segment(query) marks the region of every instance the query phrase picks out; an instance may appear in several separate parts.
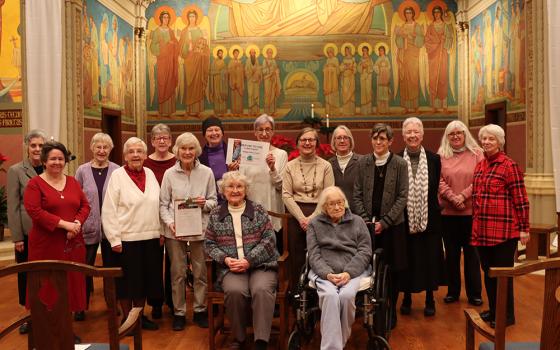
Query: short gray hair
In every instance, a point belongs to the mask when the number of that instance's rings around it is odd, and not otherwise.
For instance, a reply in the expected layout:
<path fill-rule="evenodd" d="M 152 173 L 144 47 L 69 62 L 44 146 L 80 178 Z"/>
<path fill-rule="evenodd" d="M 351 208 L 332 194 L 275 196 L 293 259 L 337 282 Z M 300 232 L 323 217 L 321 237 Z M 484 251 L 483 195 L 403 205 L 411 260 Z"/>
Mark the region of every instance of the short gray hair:
<path fill-rule="evenodd" d="M 422 135 L 424 134 L 424 130 L 422 121 L 419 118 L 415 117 L 410 117 L 406 119 L 405 119 L 402 125 L 402 130 L 403 136 L 405 132 L 405 128 L 410 124 L 415 124 L 419 126 Z"/>
<path fill-rule="evenodd" d="M 453 130 L 458 129 L 464 133 L 465 139 L 465 147 L 471 152 L 477 154 L 482 152 L 481 148 L 471 134 L 467 127 L 461 120 L 456 120 L 449 122 L 443 134 L 440 146 L 437 153 L 445 159 L 450 159 L 453 155 L 453 150 L 449 142 L 448 136 Z"/>
<path fill-rule="evenodd" d="M 343 199 L 345 208 L 349 207 L 347 198 L 346 197 L 343 191 L 337 186 L 329 186 L 322 190 L 318 200 L 317 209 L 319 209 L 322 214 L 328 215 L 327 211 L 325 210 L 327 199 L 328 201 L 329 196 L 333 195 L 337 195 Z"/>
<path fill-rule="evenodd" d="M 172 150 L 172 151 L 178 159 L 178 152 L 180 148 L 186 145 L 193 145 L 195 148 L 195 153 L 197 158 L 202 152 L 202 150 L 200 144 L 198 140 L 193 134 L 189 132 L 185 132 L 177 137 L 175 144 Z"/>
<path fill-rule="evenodd" d="M 347 126 L 343 125 L 339 125 L 334 129 L 333 134 L 331 140 L 331 148 L 336 151 L 335 144 L 336 146 L 336 139 L 335 141 L 336 136 L 339 131 L 345 131 L 350 140 L 350 150 L 353 151 L 354 147 L 354 139 L 352 134 L 350 130 Z"/>
<path fill-rule="evenodd" d="M 266 123 L 270 123 L 273 130 L 275 126 L 274 123 L 275 123 L 273 117 L 270 116 L 265 113 L 256 118 L 256 119 L 254 123 L 254 130 L 255 130 L 260 126 Z"/>
<path fill-rule="evenodd" d="M 113 150 L 114 146 L 111 136 L 105 133 L 100 132 L 95 134 L 92 138 L 90 142 L 90 149 L 93 150 L 94 145 L 97 143 L 104 143 L 108 145 Z"/>
<path fill-rule="evenodd" d="M 171 131 L 168 125 L 162 123 L 156 124 L 158 125 L 153 126 L 150 135 L 152 139 L 153 137 L 154 139 L 155 135 L 162 134 L 166 134 L 170 136 L 171 136 Z"/>
<path fill-rule="evenodd" d="M 33 138 L 42 138 L 44 143 L 47 141 L 47 137 L 45 132 L 43 130 L 39 129 L 33 129 L 26 134 L 24 138 L 24 144 L 27 146 L 29 146 L 29 144 Z"/>
<path fill-rule="evenodd" d="M 236 181 L 242 182 L 244 185 L 246 190 L 246 192 L 249 187 L 249 182 L 247 176 L 238 171 L 230 171 L 223 174 L 222 178 L 219 182 L 218 180 L 218 186 L 220 191 L 223 195 L 225 189 L 231 182 Z"/>
<path fill-rule="evenodd" d="M 123 154 L 127 154 L 130 147 L 131 146 L 137 144 L 141 144 L 143 149 L 143 152 L 147 154 L 147 146 L 145 142 L 141 139 L 137 137 L 131 137 L 124 143 L 123 148 Z"/>
<path fill-rule="evenodd" d="M 482 137 L 484 133 L 490 134 L 496 137 L 500 145 L 500 150 L 503 150 L 503 148 L 505 144 L 505 132 L 503 128 L 495 124 L 489 124 L 484 126 L 479 130 L 478 137 L 480 141 L 482 141 Z"/>

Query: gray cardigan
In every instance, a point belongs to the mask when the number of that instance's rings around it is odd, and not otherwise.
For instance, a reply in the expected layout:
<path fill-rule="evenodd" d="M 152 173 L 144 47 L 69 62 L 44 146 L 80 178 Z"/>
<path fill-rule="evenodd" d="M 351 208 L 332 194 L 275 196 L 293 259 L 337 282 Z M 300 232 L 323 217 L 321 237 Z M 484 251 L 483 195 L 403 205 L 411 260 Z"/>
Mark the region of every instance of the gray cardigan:
<path fill-rule="evenodd" d="M 23 241 L 25 236 L 27 236 L 32 226 L 31 220 L 23 204 L 23 200 L 25 189 L 29 180 L 37 174 L 34 169 L 29 160 L 26 157 L 23 161 L 13 165 L 8 169 L 7 178 L 7 203 L 8 225 L 10 229 L 13 242 Z"/>
<path fill-rule="evenodd" d="M 358 216 L 352 213 L 350 209 L 346 209 L 344 216 L 338 224 L 333 224 L 327 215 L 322 213 L 311 220 L 307 230 L 307 246 L 308 250 L 310 267 L 320 278 L 325 279 L 328 273 L 340 273 L 345 272 L 349 273 L 351 278 L 357 277 L 365 271 L 371 261 L 372 253 L 372 244 L 369 231 L 363 220 Z"/>
<path fill-rule="evenodd" d="M 97 185 L 93 176 L 91 162 L 87 162 L 79 166 L 75 175 L 75 179 L 79 182 L 91 208 L 89 216 L 82 226 L 83 235 L 85 243 L 89 245 L 98 243 L 102 237 L 102 227 L 100 207 Z M 113 171 L 119 168 L 118 164 L 111 162 L 109 162 L 107 175 L 103 187 L 102 199 L 104 198 L 108 182 Z"/>
<path fill-rule="evenodd" d="M 359 161 L 363 156 L 359 154 L 353 153 L 345 169 L 344 174 L 342 171 L 338 162 L 337 155 L 333 156 L 329 161 L 333 169 L 334 176 L 335 180 L 335 185 L 341 188 L 345 195 L 349 203 L 351 210 L 354 210 L 352 200 L 355 181 L 357 177 L 358 169 L 359 171 L 358 165 Z"/>
<path fill-rule="evenodd" d="M 404 210 L 407 204 L 408 192 L 408 170 L 406 161 L 395 153 L 387 165 L 381 208 L 381 216 L 380 221 L 383 228 L 384 229 L 404 222 Z M 368 222 L 371 221 L 373 213 L 373 197 L 375 166 L 374 154 L 360 158 L 358 174 L 355 184 L 353 196 L 354 212 Z"/>

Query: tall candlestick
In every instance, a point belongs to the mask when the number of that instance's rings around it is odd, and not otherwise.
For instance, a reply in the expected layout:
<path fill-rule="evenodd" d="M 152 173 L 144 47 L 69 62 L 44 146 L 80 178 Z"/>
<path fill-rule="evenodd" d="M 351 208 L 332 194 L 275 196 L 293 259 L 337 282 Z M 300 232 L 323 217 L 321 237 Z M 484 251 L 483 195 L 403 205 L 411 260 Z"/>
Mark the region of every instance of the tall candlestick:
<path fill-rule="evenodd" d="M 314 104 L 311 104 L 311 118 L 314 119 Z"/>
<path fill-rule="evenodd" d="M 329 116 L 330 115 L 326 114 L 326 126 L 328 129 L 330 125 L 329 120 Z"/>

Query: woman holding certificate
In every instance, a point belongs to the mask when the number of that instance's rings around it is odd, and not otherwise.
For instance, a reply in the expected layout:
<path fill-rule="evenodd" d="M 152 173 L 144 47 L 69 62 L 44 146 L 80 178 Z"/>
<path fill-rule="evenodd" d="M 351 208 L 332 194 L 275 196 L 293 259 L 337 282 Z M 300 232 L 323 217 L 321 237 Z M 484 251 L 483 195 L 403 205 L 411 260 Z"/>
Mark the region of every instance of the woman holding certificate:
<path fill-rule="evenodd" d="M 207 326 L 207 316 L 206 297 L 207 287 L 204 248 L 204 231 L 207 225 L 209 213 L 217 204 L 217 196 L 214 177 L 211 169 L 203 164 L 197 159 L 202 150 L 197 138 L 192 134 L 187 132 L 180 135 L 176 140 L 173 152 L 178 160 L 176 164 L 165 172 L 161 186 L 160 199 L 160 215 L 165 227 L 165 245 L 170 257 L 171 265 L 172 294 L 174 310 L 173 330 L 178 331 L 185 329 L 186 317 L 186 300 L 185 295 L 187 242 L 190 247 L 192 268 L 194 277 L 194 296 L 193 307 L 194 315 L 193 319 L 200 327 Z"/>

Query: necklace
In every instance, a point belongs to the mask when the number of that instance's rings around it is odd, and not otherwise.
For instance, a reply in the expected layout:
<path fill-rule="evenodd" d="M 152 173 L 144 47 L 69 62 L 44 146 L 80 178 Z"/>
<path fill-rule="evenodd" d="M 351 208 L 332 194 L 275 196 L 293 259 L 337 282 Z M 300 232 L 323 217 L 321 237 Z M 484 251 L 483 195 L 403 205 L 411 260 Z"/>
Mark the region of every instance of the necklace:
<path fill-rule="evenodd" d="M 98 168 L 96 168 L 92 167 L 93 170 L 97 172 L 100 177 L 106 170 L 108 170 L 108 167 Z"/>
<path fill-rule="evenodd" d="M 60 191 L 55 189 L 55 191 L 59 193 L 61 199 L 64 199 L 65 198 L 63 194 L 63 191 Z"/>
<path fill-rule="evenodd" d="M 387 163 L 383 164 L 385 165 L 379 166 L 376 165 L 376 172 L 377 172 L 379 177 L 382 178 L 384 177 L 384 174 Z"/>
<path fill-rule="evenodd" d="M 313 178 L 312 182 L 311 195 L 309 194 L 307 189 L 307 185 L 302 165 L 301 157 L 299 160 L 300 170 L 303 180 L 304 189 L 304 193 L 309 197 L 313 198 L 314 197 L 314 193 L 316 189 L 316 182 L 315 184 L 316 177 L 317 163 L 317 159 L 315 159 L 314 170 Z"/>

